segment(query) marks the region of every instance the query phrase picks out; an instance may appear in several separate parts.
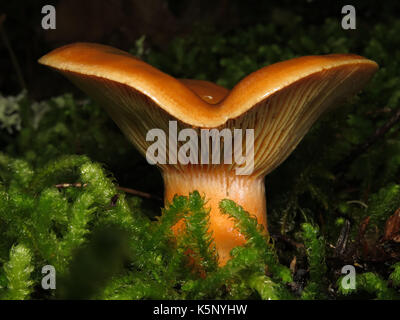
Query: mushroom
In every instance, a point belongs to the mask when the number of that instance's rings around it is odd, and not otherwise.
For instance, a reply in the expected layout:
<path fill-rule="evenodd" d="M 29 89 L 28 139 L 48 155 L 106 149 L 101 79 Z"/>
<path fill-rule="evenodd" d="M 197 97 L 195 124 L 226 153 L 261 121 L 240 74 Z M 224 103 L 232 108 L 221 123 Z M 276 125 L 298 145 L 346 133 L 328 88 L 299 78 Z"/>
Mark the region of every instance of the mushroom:
<path fill-rule="evenodd" d="M 266 203 L 264 178 L 288 157 L 320 115 L 343 99 L 359 91 L 372 76 L 378 67 L 376 63 L 361 56 L 350 54 L 336 54 L 300 57 L 270 65 L 250 74 L 238 83 L 231 91 L 210 82 L 197 80 L 180 80 L 170 76 L 125 52 L 108 46 L 88 43 L 75 43 L 57 49 L 42 57 L 38 62 L 60 72 L 90 96 L 99 101 L 126 136 L 144 156 L 154 140 L 149 141 L 148 132 L 155 127 L 167 132 L 176 125 L 177 132 L 191 128 L 199 134 L 202 129 L 230 129 L 254 129 L 254 145 L 247 145 L 245 150 L 254 152 L 253 168 L 246 174 L 238 174 L 237 169 L 244 168 L 237 163 L 216 163 L 210 160 L 208 164 L 190 162 L 186 164 L 177 161 L 177 148 L 185 143 L 170 138 L 158 152 L 170 151 L 166 162 L 159 164 L 165 184 L 165 202 L 170 202 L 176 194 L 185 195 L 196 190 L 206 196 L 210 210 L 210 231 L 213 235 L 221 267 L 230 257 L 231 248 L 245 244 L 245 238 L 234 226 L 234 222 L 228 217 L 220 213 L 218 205 L 221 199 L 230 198 L 257 218 L 258 223 L 267 228 Z M 173 229 L 177 234 L 184 225 L 181 220 Z M 220 152 L 228 148 L 224 142 Z"/>

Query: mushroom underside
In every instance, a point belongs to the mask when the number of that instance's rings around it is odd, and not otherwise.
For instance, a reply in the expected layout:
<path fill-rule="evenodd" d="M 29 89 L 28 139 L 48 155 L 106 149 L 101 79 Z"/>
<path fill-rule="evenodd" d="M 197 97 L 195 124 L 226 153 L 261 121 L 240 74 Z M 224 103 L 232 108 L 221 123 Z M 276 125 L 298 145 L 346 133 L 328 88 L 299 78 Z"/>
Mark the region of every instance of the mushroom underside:
<path fill-rule="evenodd" d="M 263 68 L 245 78 L 231 91 L 205 81 L 191 80 L 177 80 L 146 64 L 115 49 L 99 45 L 75 44 L 46 55 L 40 61 L 64 74 L 74 83 L 103 106 L 128 139 L 144 156 L 155 141 L 146 139 L 151 129 L 160 129 L 168 138 L 158 145 L 157 152 L 166 155 L 164 163 L 158 163 L 165 181 L 165 202 L 170 202 L 175 194 L 187 195 L 197 189 L 206 196 L 210 209 L 210 230 L 214 237 L 220 265 L 225 264 L 233 247 L 244 244 L 246 239 L 234 226 L 233 221 L 219 212 L 218 203 L 225 198 L 232 199 L 257 218 L 258 222 L 267 228 L 264 177 L 282 163 L 292 152 L 316 120 L 325 112 L 362 88 L 378 67 L 374 62 L 355 55 L 337 55 L 302 57 Z M 240 154 L 252 155 L 252 167 L 243 174 L 236 174 L 250 163 L 227 162 L 224 154 L 227 149 Z M 170 123 L 176 125 L 177 133 L 187 129 L 193 129 L 198 139 L 169 140 Z M 198 150 L 202 132 L 215 129 L 218 134 L 215 140 L 210 139 L 204 150 L 208 152 L 205 158 Z M 179 163 L 177 152 L 186 147 L 188 163 Z M 247 144 L 246 130 L 253 130 L 253 144 Z M 242 140 L 235 143 L 234 132 L 242 129 Z M 173 228 L 176 233 L 180 232 L 183 223 L 179 223 Z M 219 146 L 219 157 L 215 157 L 215 145 Z M 226 136 L 220 133 L 228 131 Z M 172 148 L 170 143 L 176 143 Z"/>

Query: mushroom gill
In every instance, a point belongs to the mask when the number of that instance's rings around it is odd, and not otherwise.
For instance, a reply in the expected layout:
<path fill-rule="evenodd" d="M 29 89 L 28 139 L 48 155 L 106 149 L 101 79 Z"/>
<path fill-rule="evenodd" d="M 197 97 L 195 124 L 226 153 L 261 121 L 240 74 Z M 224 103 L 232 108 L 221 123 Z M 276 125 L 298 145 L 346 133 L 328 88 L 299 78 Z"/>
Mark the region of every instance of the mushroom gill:
<path fill-rule="evenodd" d="M 76 43 L 59 48 L 42 57 L 39 62 L 60 72 L 102 105 L 127 137 L 144 156 L 153 142 L 145 140 L 149 131 L 156 128 L 168 133 L 175 125 L 178 133 L 185 129 L 194 129 L 199 137 L 205 129 L 216 129 L 222 134 L 225 128 L 234 136 L 235 129 L 253 129 L 254 144 L 247 144 L 247 136 L 233 146 L 229 145 L 229 134 L 222 139 L 219 163 L 214 162 L 210 151 L 207 162 L 194 161 L 184 164 L 179 161 L 178 149 L 185 145 L 190 151 L 192 139 L 173 142 L 169 138 L 158 152 L 165 152 L 167 156 L 166 163 L 159 164 L 165 183 L 165 201 L 170 202 L 175 194 L 185 195 L 195 190 L 205 194 L 210 208 L 210 230 L 213 234 L 219 258 L 219 264 L 224 265 L 229 258 L 231 249 L 246 242 L 244 236 L 237 231 L 229 218 L 219 212 L 218 202 L 226 197 L 231 199 L 255 216 L 260 224 L 267 228 L 264 177 L 287 158 L 321 114 L 347 97 L 359 91 L 377 70 L 377 63 L 359 56 L 350 54 L 338 54 L 301 57 L 278 63 L 262 68 L 243 79 L 231 91 L 210 82 L 195 80 L 179 80 L 172 77 L 121 50 L 102 45 L 86 43 Z M 250 170 L 241 164 L 224 160 L 224 152 L 229 146 L 236 152 L 238 147 L 252 154 L 254 161 Z M 173 229 L 178 233 L 182 224 L 178 223 Z M 213 151 L 214 140 L 206 148 Z"/>

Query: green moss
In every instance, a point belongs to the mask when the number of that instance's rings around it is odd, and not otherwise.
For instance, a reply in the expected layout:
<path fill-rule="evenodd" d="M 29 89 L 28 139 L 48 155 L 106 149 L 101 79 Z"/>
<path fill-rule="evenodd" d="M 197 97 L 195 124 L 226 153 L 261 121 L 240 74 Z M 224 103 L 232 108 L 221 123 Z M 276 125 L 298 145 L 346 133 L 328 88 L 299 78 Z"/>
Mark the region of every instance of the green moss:
<path fill-rule="evenodd" d="M 397 263 L 392 266 L 393 270 L 394 269 L 389 278 L 393 283 L 393 284 L 395 287 L 399 287 L 400 285 L 400 263 Z"/>
<path fill-rule="evenodd" d="M 327 270 L 325 259 L 325 249 L 326 245 L 324 239 L 318 236 L 319 232 L 319 228 L 313 226 L 309 223 L 305 223 L 302 225 L 304 242 L 307 254 L 308 265 L 309 271 L 310 280 L 302 293 L 302 299 L 312 299 L 325 297 L 324 289 L 325 290 L 327 281 L 326 281 L 325 277 Z"/>
<path fill-rule="evenodd" d="M 10 256 L 9 260 L 3 267 L 3 269 L 6 281 L 6 286 L 1 292 L 1 299 L 18 300 L 22 300 L 28 298 L 32 290 L 33 281 L 31 279 L 31 274 L 34 268 L 32 262 L 32 254 L 28 248 L 21 244 L 12 247 L 10 251 Z"/>
<path fill-rule="evenodd" d="M 339 290 L 343 295 L 347 295 L 355 292 L 356 291 L 364 291 L 376 297 L 376 299 L 387 300 L 399 299 L 400 297 L 393 289 L 388 287 L 387 281 L 386 281 L 376 274 L 371 272 L 367 272 L 357 276 L 356 279 L 356 289 L 346 289 L 341 286 L 341 281 L 338 280 Z"/>

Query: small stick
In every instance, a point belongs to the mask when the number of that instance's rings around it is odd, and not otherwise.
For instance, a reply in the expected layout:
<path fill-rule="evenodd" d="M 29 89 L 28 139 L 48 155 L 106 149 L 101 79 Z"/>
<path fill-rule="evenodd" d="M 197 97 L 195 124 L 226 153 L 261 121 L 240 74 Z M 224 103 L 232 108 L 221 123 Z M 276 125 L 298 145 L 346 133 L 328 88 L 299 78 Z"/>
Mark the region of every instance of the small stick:
<path fill-rule="evenodd" d="M 116 187 L 117 189 L 121 191 L 145 198 L 150 199 L 154 199 L 162 202 L 162 200 L 160 197 L 144 192 L 133 189 L 117 186 Z M 79 183 L 63 183 L 59 184 L 56 184 L 55 187 L 60 189 L 65 188 L 73 187 L 78 188 L 85 187 L 87 186 L 86 182 L 85 184 Z"/>
<path fill-rule="evenodd" d="M 340 234 L 337 240 L 335 248 L 335 254 L 338 256 L 340 256 L 344 254 L 345 253 L 348 241 L 350 230 L 351 225 L 349 220 L 346 219 L 344 225 L 341 230 L 340 233 Z"/>
<path fill-rule="evenodd" d="M 150 199 L 154 199 L 162 202 L 162 200 L 160 197 L 144 192 L 133 189 L 117 186 L 117 189 L 125 192 L 128 193 L 145 198 Z"/>
<path fill-rule="evenodd" d="M 74 187 L 79 188 L 88 186 L 86 185 L 88 184 L 76 183 L 63 183 L 61 184 L 56 184 L 55 187 L 58 188 L 65 188 Z"/>

